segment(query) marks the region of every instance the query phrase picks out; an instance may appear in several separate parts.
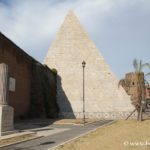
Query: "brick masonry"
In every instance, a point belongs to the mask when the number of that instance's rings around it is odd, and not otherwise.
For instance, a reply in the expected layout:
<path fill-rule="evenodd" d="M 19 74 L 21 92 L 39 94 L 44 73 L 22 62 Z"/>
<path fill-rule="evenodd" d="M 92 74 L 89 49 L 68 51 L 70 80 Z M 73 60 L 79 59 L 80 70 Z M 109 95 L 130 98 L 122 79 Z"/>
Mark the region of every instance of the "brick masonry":
<path fill-rule="evenodd" d="M 11 91 L 9 91 L 9 97 L 8 104 L 14 108 L 14 112 L 15 118 L 26 115 L 28 111 L 30 102 L 30 97 L 31 77 L 31 73 L 32 59 L 26 56 L 23 55 L 25 55 L 24 52 L 21 51 L 19 47 L 18 47 L 3 35 L 1 33 L 0 35 L 0 63 L 4 63 L 8 65 L 9 73 L 9 77 L 16 79 L 16 85 L 15 92 Z"/>
<path fill-rule="evenodd" d="M 20 118 L 22 119 L 28 117 L 51 117 L 55 118 L 56 117 L 58 112 L 56 100 L 56 77 L 53 73 L 51 69 L 46 66 L 44 66 L 26 53 L 14 43 L 6 37 L 1 33 L 0 34 L 0 64 L 4 63 L 8 65 L 8 69 L 9 75 L 7 76 L 14 78 L 16 81 L 15 91 L 9 91 L 8 94 L 8 105 L 12 106 L 14 109 L 14 113 L 15 119 Z M 38 66 L 40 66 L 41 70 L 39 73 L 37 70 Z M 42 84 L 46 82 L 46 84 Z M 0 93 L 0 97 L 1 99 L 1 95 Z M 32 115 L 35 114 L 37 115 Z"/>
<path fill-rule="evenodd" d="M 114 118 L 109 114 L 114 114 L 114 116 L 119 116 L 115 118 L 125 118 L 134 108 L 131 104 L 130 96 L 128 96 L 122 87 L 118 88 L 118 81 L 114 74 L 109 67 L 102 56 L 99 51 L 89 37 L 80 24 L 80 23 L 72 11 L 71 10 L 68 14 L 48 52 L 43 62 L 51 68 L 56 68 L 58 72 L 59 76 L 57 78 L 57 99 L 60 109 L 60 116 L 66 118 L 71 118 L 75 117 L 80 118 L 84 115 L 82 114 L 83 108 L 82 84 L 83 79 L 82 60 L 86 61 L 85 74 L 85 105 L 86 117 L 92 118 L 97 117 L 110 118 Z M 118 115 L 123 113 L 125 115 Z"/>

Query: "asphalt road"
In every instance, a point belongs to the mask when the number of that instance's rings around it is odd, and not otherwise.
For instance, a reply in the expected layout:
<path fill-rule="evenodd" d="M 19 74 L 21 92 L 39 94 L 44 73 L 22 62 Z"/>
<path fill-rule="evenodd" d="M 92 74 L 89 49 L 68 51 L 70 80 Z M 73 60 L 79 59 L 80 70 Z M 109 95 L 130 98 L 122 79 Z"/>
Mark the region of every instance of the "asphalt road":
<path fill-rule="evenodd" d="M 65 128 L 68 129 L 62 132 L 58 133 L 48 136 L 33 140 L 17 144 L 9 146 L 2 148 L 0 148 L 0 150 L 47 150 L 63 143 L 74 138 L 86 133 L 95 129 L 101 126 L 110 122 L 112 122 L 112 120 L 101 120 L 99 121 L 94 123 L 88 124 L 84 126 L 74 125 L 51 125 L 51 128 L 61 128 L 61 129 Z"/>

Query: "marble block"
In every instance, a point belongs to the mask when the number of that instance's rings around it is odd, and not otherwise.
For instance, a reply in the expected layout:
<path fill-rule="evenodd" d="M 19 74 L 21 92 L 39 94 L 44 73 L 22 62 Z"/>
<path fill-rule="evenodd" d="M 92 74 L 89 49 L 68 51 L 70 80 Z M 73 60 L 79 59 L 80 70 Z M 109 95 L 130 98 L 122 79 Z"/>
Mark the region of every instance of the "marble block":
<path fill-rule="evenodd" d="M 6 135 L 12 133 L 14 129 L 14 110 L 11 106 L 5 105 L 1 105 L 0 108 L 0 136 Z"/>

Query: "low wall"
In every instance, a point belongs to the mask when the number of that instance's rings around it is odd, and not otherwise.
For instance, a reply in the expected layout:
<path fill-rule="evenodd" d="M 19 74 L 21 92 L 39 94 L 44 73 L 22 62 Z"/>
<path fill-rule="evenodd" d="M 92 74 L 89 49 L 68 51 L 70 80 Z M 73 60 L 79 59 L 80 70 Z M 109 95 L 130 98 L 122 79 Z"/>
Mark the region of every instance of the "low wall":
<path fill-rule="evenodd" d="M 56 101 L 56 83 L 55 74 L 47 67 L 42 65 L 37 61 L 26 53 L 10 40 L 1 33 L 0 34 L 0 63 L 4 63 L 8 65 L 9 71 L 9 77 L 12 77 L 16 82 L 14 91 L 9 91 L 9 105 L 13 107 L 14 109 L 14 114 L 15 118 L 24 118 L 32 116 L 33 117 L 57 117 L 57 111 L 58 109 Z"/>

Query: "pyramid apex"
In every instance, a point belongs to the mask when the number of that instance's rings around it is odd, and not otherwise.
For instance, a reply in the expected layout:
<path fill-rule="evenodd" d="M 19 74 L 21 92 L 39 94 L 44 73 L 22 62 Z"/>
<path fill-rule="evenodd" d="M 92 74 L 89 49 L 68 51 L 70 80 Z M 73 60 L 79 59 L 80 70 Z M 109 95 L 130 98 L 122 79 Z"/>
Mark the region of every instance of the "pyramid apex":
<path fill-rule="evenodd" d="M 73 10 L 71 9 L 70 9 L 67 14 L 67 16 L 75 16 L 75 14 Z"/>
<path fill-rule="evenodd" d="M 74 14 L 74 13 L 73 9 L 69 9 L 68 14 Z"/>

